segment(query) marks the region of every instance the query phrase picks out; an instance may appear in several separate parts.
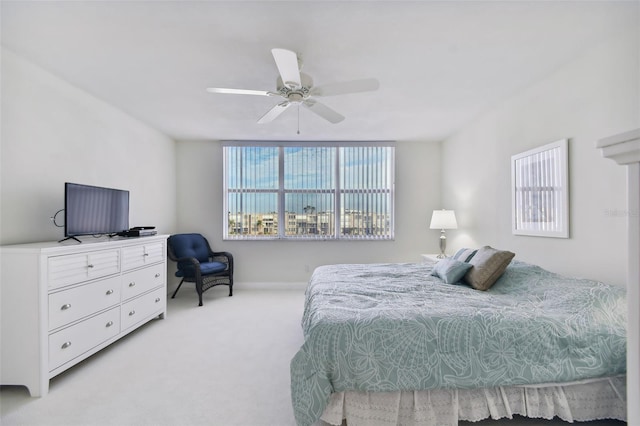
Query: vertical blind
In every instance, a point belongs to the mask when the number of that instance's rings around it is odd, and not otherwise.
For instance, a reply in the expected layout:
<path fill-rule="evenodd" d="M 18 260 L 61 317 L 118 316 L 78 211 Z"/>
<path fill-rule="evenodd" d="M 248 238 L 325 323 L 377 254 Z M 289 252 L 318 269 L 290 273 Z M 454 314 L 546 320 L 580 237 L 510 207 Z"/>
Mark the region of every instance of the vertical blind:
<path fill-rule="evenodd" d="M 273 147 L 259 147 L 253 146 L 240 149 L 224 149 L 225 171 L 225 189 L 226 209 L 225 234 L 232 235 L 260 235 L 264 233 L 265 227 L 270 230 L 277 222 L 278 202 L 278 149 Z"/>
<path fill-rule="evenodd" d="M 318 147 L 284 147 L 284 187 L 285 211 L 289 218 L 285 232 L 286 237 L 295 238 L 325 238 L 334 236 L 335 219 L 334 217 L 336 185 L 335 175 L 336 157 L 336 147 Z"/>
<path fill-rule="evenodd" d="M 386 238 L 393 233 L 390 220 L 392 216 L 392 182 L 390 165 L 392 152 L 384 147 L 342 147 L 340 151 L 341 212 L 340 233 L 355 238 Z"/>
<path fill-rule="evenodd" d="M 557 233 L 567 228 L 566 217 L 565 191 L 562 164 L 563 158 L 560 146 L 555 146 L 517 157 L 513 161 L 515 209 L 514 225 L 516 230 L 546 233 Z"/>
<path fill-rule="evenodd" d="M 224 239 L 392 239 L 394 235 L 393 223 L 394 147 L 392 143 L 306 143 L 252 144 L 235 142 L 224 144 L 224 188 L 225 204 Z"/>

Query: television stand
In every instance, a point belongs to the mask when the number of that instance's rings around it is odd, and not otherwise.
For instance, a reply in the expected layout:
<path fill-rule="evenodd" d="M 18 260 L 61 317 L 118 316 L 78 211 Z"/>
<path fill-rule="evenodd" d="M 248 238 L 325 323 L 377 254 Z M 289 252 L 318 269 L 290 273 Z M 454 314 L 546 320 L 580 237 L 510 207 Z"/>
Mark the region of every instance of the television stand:
<path fill-rule="evenodd" d="M 65 371 L 155 318 L 164 318 L 166 313 L 167 283 L 167 235 L 158 235 L 139 240 L 85 241 L 79 245 L 60 245 L 56 241 L 0 246 L 0 330 L 2 337 L 0 348 L 1 367 L 0 372 L 0 385 L 25 385 L 33 397 L 47 395 L 50 379 Z"/>

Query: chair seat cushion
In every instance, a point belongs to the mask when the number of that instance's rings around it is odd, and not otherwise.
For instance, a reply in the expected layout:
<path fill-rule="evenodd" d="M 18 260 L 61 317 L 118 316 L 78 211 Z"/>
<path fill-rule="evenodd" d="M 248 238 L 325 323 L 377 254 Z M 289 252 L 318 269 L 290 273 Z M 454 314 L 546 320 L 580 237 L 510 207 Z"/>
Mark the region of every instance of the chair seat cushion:
<path fill-rule="evenodd" d="M 217 273 L 224 271 L 228 267 L 225 263 L 214 261 L 210 262 L 204 262 L 200 263 L 201 275 L 207 275 Z M 178 277 L 184 277 L 189 278 L 195 276 L 195 271 L 194 267 L 190 264 L 180 268 L 175 274 Z"/>

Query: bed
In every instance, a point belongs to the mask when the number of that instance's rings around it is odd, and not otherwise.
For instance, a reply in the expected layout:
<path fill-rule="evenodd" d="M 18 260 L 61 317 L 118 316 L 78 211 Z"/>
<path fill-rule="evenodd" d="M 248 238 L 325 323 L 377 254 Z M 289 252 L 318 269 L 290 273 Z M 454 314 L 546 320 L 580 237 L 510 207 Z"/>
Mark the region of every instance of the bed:
<path fill-rule="evenodd" d="M 417 263 L 326 265 L 315 269 L 307 288 L 302 323 L 305 342 L 291 361 L 291 390 L 294 413 L 298 426 L 309 426 L 320 421 L 339 426 L 345 418 L 348 425 L 457 425 L 459 420 L 477 421 L 486 418 L 510 418 L 515 414 L 540 418 L 559 417 L 567 421 L 609 418 L 626 421 L 626 292 L 623 288 L 589 280 L 565 277 L 513 259 L 488 290 L 482 292 L 462 283 L 447 283 L 432 273 L 435 263 Z"/>

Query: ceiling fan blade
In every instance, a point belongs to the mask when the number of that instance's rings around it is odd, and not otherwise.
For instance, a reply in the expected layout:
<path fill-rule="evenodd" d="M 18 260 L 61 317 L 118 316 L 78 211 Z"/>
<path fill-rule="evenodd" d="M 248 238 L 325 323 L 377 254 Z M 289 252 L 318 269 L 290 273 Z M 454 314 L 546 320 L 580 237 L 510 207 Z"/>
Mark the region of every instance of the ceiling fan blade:
<path fill-rule="evenodd" d="M 271 50 L 282 80 L 285 86 L 291 88 L 298 88 L 302 86 L 301 81 L 297 55 L 295 52 L 285 49 L 275 48 Z"/>
<path fill-rule="evenodd" d="M 364 92 L 377 90 L 380 86 L 378 80 L 373 78 L 363 79 L 327 84 L 312 88 L 310 94 L 313 96 L 330 96 L 344 94 Z"/>
<path fill-rule="evenodd" d="M 312 99 L 308 99 L 303 102 L 304 106 L 321 117 L 334 124 L 344 121 L 345 117 L 323 104 Z"/>
<path fill-rule="evenodd" d="M 211 93 L 232 94 L 254 95 L 267 96 L 279 95 L 280 94 L 272 92 L 266 91 L 253 90 L 243 89 L 219 88 L 206 88 L 206 91 Z"/>
<path fill-rule="evenodd" d="M 272 121 L 286 110 L 292 103 L 285 101 L 276 105 L 265 114 L 258 120 L 258 123 L 261 124 L 267 123 Z"/>

